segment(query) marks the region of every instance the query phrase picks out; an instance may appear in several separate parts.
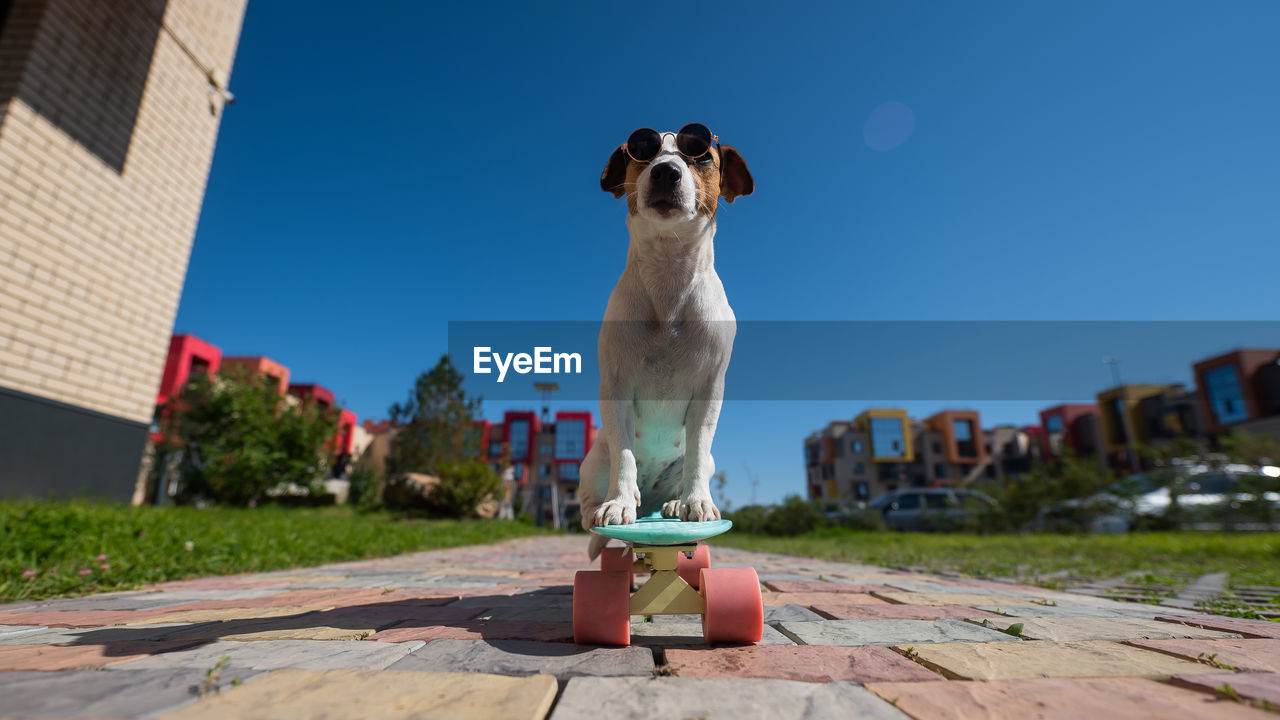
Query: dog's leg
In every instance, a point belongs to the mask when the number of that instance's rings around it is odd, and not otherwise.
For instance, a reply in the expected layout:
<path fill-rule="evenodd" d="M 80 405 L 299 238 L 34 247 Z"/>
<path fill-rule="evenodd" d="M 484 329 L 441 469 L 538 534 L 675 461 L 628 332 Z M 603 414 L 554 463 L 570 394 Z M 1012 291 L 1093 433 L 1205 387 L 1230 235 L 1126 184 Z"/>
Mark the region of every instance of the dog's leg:
<path fill-rule="evenodd" d="M 721 519 L 720 511 L 715 505 L 709 489 L 709 480 L 715 469 L 710 449 L 718 421 L 723 394 L 723 372 L 707 393 L 707 398 L 696 398 L 690 402 L 685 424 L 686 449 L 684 458 L 679 505 L 679 516 L 682 520 L 703 521 Z"/>
<path fill-rule="evenodd" d="M 609 495 L 593 515 L 592 522 L 594 526 L 618 524 L 630 524 L 636 522 L 636 510 L 641 500 L 637 479 L 637 467 L 634 451 L 635 427 L 630 400 L 601 401 L 602 426 L 608 434 L 606 441 L 609 447 Z"/>
<path fill-rule="evenodd" d="M 590 448 L 580 467 L 579 495 L 581 506 L 581 523 L 585 531 L 595 526 L 594 518 L 597 510 L 608 496 L 610 486 L 609 459 L 610 455 L 606 437 L 601 436 Z"/>

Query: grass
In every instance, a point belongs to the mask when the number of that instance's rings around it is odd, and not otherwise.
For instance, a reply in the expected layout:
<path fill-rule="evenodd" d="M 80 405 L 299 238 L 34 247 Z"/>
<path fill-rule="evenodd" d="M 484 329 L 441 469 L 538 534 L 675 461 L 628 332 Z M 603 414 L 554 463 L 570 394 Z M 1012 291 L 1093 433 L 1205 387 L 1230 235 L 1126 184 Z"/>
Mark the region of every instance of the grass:
<path fill-rule="evenodd" d="M 388 512 L 360 513 L 345 507 L 304 509 L 269 506 L 251 509 L 170 507 L 132 507 L 84 502 L 0 501 L 0 603 L 136 588 L 150 583 L 212 575 L 265 571 L 391 555 L 404 552 L 486 543 L 543 531 L 529 525 L 511 521 L 408 520 Z"/>
<path fill-rule="evenodd" d="M 887 566 L 910 566 L 935 571 L 954 571 L 977 577 L 1014 578 L 1046 587 L 1061 587 L 1054 579 L 1035 577 L 1064 570 L 1075 578 L 1104 579 L 1135 572 L 1143 573 L 1136 581 L 1175 586 L 1178 577 L 1226 571 L 1234 584 L 1280 586 L 1280 533 L 1230 533 L 1186 532 L 1139 533 L 1120 535 L 992 535 L 861 532 L 846 530 L 821 530 L 793 537 L 775 537 L 732 532 L 719 538 L 719 544 L 750 550 Z"/>

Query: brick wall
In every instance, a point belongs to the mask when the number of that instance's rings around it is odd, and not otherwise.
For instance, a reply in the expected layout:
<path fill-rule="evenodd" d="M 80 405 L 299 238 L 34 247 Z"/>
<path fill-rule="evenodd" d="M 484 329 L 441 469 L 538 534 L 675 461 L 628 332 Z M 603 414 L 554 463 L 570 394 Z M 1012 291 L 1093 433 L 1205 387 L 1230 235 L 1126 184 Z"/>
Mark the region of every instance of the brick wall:
<path fill-rule="evenodd" d="M 229 75 L 247 0 L 14 0 L 0 35 L 0 387 L 142 424 L 150 419 L 190 252 L 222 110 L 210 92 L 205 74 L 158 23 L 156 16 L 207 66 Z"/>

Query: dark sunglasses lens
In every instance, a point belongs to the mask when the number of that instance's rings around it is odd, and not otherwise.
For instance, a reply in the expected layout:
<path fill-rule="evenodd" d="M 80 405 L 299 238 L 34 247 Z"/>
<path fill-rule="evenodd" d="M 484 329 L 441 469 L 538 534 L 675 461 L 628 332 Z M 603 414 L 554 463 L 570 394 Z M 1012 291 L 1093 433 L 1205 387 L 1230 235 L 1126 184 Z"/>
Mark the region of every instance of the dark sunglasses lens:
<path fill-rule="evenodd" d="M 654 129 L 642 128 L 633 132 L 627 142 L 627 150 L 636 161 L 647 161 L 652 159 L 658 154 L 661 144 L 661 136 Z"/>
<path fill-rule="evenodd" d="M 681 153 L 690 157 L 699 157 L 709 152 L 712 142 L 712 133 L 706 126 L 699 123 L 692 123 L 683 127 L 677 135 L 677 145 Z"/>

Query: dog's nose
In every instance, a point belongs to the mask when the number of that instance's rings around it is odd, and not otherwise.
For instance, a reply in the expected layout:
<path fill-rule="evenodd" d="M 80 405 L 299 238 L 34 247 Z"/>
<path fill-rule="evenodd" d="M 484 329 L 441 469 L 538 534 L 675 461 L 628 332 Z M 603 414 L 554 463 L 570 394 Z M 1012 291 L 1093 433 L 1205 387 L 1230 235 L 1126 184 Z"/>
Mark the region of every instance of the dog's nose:
<path fill-rule="evenodd" d="M 673 190 L 679 185 L 682 173 L 680 168 L 673 163 L 662 163 L 653 167 L 650 173 L 650 181 L 655 189 L 668 191 Z"/>

